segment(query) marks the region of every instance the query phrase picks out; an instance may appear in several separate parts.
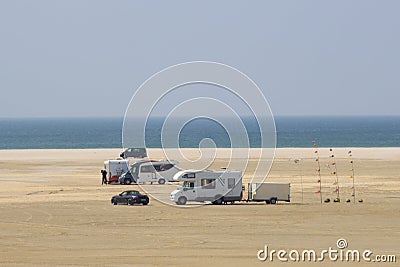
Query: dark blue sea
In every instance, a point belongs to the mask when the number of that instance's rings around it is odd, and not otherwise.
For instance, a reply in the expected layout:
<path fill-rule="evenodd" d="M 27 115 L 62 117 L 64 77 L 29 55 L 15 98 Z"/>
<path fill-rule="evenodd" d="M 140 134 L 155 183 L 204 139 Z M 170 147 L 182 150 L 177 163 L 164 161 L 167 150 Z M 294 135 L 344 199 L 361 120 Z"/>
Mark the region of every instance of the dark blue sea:
<path fill-rule="evenodd" d="M 342 117 L 299 117 L 279 116 L 275 118 L 277 133 L 277 147 L 312 147 L 311 141 L 315 139 L 320 147 L 400 147 L 400 116 Z M 121 137 L 123 118 L 116 118 L 40 118 L 35 119 L 0 119 L 0 149 L 74 148 L 122 148 Z M 229 138 L 223 127 L 212 121 L 204 119 L 197 119 L 186 125 L 182 130 L 179 139 L 180 147 L 198 147 L 199 142 L 204 138 L 212 138 L 218 147 L 230 147 Z M 161 147 L 160 132 L 163 119 L 159 118 L 153 118 L 148 123 L 146 129 L 146 141 L 147 147 L 157 148 Z M 243 118 L 249 137 L 251 147 L 260 147 L 260 132 L 254 118 Z"/>

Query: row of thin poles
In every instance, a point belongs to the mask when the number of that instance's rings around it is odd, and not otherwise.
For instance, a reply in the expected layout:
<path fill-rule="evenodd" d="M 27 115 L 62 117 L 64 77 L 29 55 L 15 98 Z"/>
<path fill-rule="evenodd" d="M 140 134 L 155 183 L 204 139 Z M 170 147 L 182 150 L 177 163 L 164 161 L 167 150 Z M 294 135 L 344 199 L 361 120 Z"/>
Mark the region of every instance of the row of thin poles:
<path fill-rule="evenodd" d="M 340 202 L 340 191 L 339 178 L 337 170 L 337 164 L 334 153 L 333 149 L 329 149 L 330 153 L 331 162 L 328 163 L 327 166 L 330 169 L 333 165 L 333 169 L 330 174 L 334 177 L 334 182 L 335 188 L 333 192 L 336 193 L 336 197 L 335 202 Z M 315 160 L 317 164 L 316 174 L 318 179 L 317 181 L 319 189 L 315 193 L 319 193 L 320 202 L 323 203 L 322 182 L 321 169 L 321 165 L 319 151 L 317 144 L 313 139 L 312 143 L 314 148 Z M 352 174 L 348 177 L 352 179 L 352 193 L 351 195 L 355 204 L 356 200 L 355 179 L 354 162 L 352 156 L 352 151 L 348 151 L 349 162 L 351 166 L 350 173 Z M 294 163 L 298 166 L 298 168 L 300 175 L 301 190 L 301 194 L 302 204 L 304 201 L 303 175 L 302 171 L 301 159 L 294 159 Z"/>

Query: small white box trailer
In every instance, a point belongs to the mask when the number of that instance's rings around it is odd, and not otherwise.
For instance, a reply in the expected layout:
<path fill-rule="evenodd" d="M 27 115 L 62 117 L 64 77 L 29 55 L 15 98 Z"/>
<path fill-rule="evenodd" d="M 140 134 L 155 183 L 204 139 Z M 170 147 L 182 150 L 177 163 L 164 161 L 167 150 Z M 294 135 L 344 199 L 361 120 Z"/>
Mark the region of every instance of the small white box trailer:
<path fill-rule="evenodd" d="M 174 179 L 176 181 L 183 181 L 183 184 L 171 193 L 170 196 L 171 201 L 179 205 L 185 205 L 189 201 L 201 202 L 210 201 L 214 204 L 220 204 L 229 202 L 231 203 L 242 200 L 242 171 L 224 170 L 219 171 L 209 170 L 184 170 L 175 174 Z"/>
<path fill-rule="evenodd" d="M 265 201 L 268 204 L 275 204 L 280 201 L 290 202 L 290 183 L 265 182 L 267 183 L 248 183 L 248 201 L 261 202 Z"/>

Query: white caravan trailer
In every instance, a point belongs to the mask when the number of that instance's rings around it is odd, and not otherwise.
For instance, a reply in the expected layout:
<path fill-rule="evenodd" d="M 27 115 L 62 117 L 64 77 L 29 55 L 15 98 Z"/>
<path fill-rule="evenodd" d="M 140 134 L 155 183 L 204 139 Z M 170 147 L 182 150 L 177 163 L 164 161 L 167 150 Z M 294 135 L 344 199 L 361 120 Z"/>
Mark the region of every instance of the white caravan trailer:
<path fill-rule="evenodd" d="M 242 172 L 240 171 L 223 170 L 219 171 L 205 170 L 186 170 L 175 173 L 174 180 L 183 182 L 184 183 L 171 193 L 170 198 L 171 200 L 179 205 L 185 205 L 187 201 L 195 201 L 199 202 L 210 201 L 214 204 L 220 204 L 228 202 L 233 203 L 242 199 Z"/>
<path fill-rule="evenodd" d="M 283 201 L 290 202 L 290 183 L 285 183 L 268 182 L 264 183 L 248 183 L 248 201 L 262 202 L 264 201 L 268 204 L 276 204 L 277 201 Z"/>
<path fill-rule="evenodd" d="M 116 159 L 118 160 L 108 160 L 104 161 L 104 168 L 107 172 L 107 182 L 110 183 L 114 182 L 118 182 L 119 177 L 124 173 L 128 171 L 129 161 L 127 160 L 120 160 Z"/>
<path fill-rule="evenodd" d="M 172 181 L 175 174 L 181 170 L 178 167 L 178 161 L 173 161 L 163 160 L 157 161 L 145 160 L 141 160 L 134 163 L 131 167 L 129 172 L 127 172 L 120 176 L 119 181 L 122 184 L 131 184 L 132 182 L 139 183 L 153 183 L 164 184 L 168 181 Z"/>

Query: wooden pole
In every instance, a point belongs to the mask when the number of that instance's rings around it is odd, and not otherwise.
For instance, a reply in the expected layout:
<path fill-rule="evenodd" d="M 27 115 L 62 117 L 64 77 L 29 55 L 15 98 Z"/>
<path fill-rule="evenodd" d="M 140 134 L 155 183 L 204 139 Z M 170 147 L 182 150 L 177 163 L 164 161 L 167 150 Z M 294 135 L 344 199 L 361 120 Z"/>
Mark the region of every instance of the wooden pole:
<path fill-rule="evenodd" d="M 294 159 L 294 163 L 297 164 L 298 164 L 299 168 L 300 175 L 301 181 L 301 186 L 302 200 L 302 204 L 304 200 L 304 196 L 303 181 L 302 168 L 301 163 L 301 159 Z"/>
<path fill-rule="evenodd" d="M 317 165 L 318 167 L 317 171 L 319 186 L 320 201 L 322 205 L 322 187 L 321 172 L 321 168 L 320 164 L 319 153 L 316 142 L 313 139 L 312 143 L 315 149 L 316 159 Z"/>
<path fill-rule="evenodd" d="M 336 185 L 335 190 L 337 198 L 337 200 L 341 201 L 340 200 L 340 189 L 338 176 L 336 163 L 334 153 L 332 148 L 331 147 L 330 152 L 331 152 L 332 164 L 334 167 L 335 181 Z"/>
<path fill-rule="evenodd" d="M 352 194 L 354 203 L 356 202 L 355 185 L 355 178 L 354 163 L 352 157 L 352 151 L 349 151 L 348 153 L 350 160 L 351 167 L 351 171 L 352 175 L 351 174 L 352 182 Z"/>

